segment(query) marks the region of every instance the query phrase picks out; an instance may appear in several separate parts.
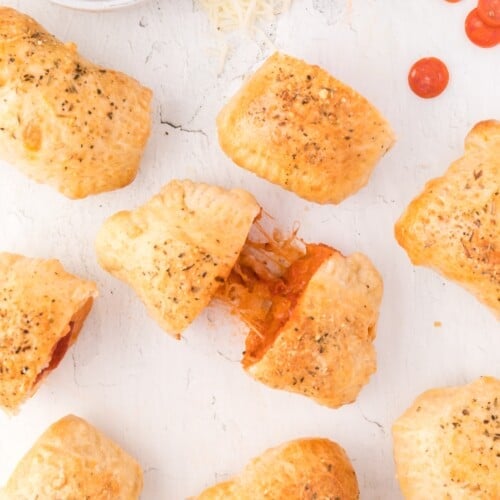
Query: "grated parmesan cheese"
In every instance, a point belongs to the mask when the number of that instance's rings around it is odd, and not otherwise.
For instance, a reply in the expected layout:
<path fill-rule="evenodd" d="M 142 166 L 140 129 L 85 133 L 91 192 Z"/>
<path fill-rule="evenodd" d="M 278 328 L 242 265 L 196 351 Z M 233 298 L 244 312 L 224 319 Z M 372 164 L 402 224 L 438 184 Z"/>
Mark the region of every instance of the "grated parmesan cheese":
<path fill-rule="evenodd" d="M 265 23 L 273 21 L 276 16 L 288 10 L 292 0 L 199 0 L 199 4 L 207 13 L 210 21 L 215 30 L 219 33 L 226 35 L 236 32 L 242 33 L 255 40 L 260 38 L 273 47 L 272 41 L 267 37 L 261 27 Z M 223 67 L 228 51 L 228 46 L 225 39 L 221 51 L 221 62 Z"/>
<path fill-rule="evenodd" d="M 252 36 L 258 24 L 264 21 L 271 21 L 279 14 L 289 9 L 292 0 L 200 0 L 200 4 L 207 12 L 212 25 L 219 31 L 225 33 L 229 33 L 235 31 L 240 31 Z"/>

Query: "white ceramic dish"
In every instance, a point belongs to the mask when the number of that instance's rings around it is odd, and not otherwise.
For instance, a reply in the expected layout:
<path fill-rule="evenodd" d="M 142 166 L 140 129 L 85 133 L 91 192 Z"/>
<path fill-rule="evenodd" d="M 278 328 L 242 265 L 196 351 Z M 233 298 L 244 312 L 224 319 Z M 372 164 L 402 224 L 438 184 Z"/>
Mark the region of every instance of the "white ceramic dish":
<path fill-rule="evenodd" d="M 116 9 L 134 5 L 144 0 L 50 0 L 54 3 L 63 6 L 75 9 L 93 11 L 103 11 Z"/>

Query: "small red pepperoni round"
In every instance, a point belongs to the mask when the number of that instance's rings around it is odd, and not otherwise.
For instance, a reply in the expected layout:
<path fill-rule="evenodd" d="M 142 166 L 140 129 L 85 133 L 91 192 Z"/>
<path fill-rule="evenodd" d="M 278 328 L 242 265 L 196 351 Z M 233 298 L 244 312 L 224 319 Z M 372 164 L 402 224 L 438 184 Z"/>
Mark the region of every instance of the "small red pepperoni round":
<path fill-rule="evenodd" d="M 478 15 L 484 23 L 491 27 L 500 28 L 500 0 L 479 0 L 477 8 Z"/>
<path fill-rule="evenodd" d="M 429 57 L 418 60 L 411 68 L 408 77 L 409 86 L 415 94 L 422 98 L 433 98 L 441 94 L 447 87 L 449 80 L 449 73 L 447 67 L 440 59 L 433 57 Z"/>
<path fill-rule="evenodd" d="M 468 37 L 474 44 L 484 48 L 492 48 L 500 42 L 500 28 L 496 28 L 489 26 L 483 22 L 478 13 L 478 9 L 473 9 L 466 18 L 465 25 L 465 30 Z"/>
<path fill-rule="evenodd" d="M 460 1 L 461 0 L 446 0 L 447 2 L 452 3 L 456 3 Z"/>

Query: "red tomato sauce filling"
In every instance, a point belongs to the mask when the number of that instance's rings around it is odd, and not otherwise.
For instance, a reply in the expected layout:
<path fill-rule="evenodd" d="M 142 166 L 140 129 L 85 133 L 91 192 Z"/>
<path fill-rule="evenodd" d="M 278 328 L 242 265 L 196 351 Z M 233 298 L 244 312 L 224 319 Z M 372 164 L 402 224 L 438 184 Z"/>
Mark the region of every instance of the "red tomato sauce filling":
<path fill-rule="evenodd" d="M 287 239 L 283 239 L 276 230 L 272 236 L 265 232 L 257 220 L 254 224 L 253 233 L 260 233 L 260 238 L 255 239 L 251 232 L 229 277 L 218 291 L 216 298 L 230 307 L 232 313 L 240 318 L 250 329 L 242 362 L 245 367 L 249 366 L 260 360 L 276 339 L 281 328 L 288 322 L 299 299 L 312 277 L 324 261 L 336 253 L 334 249 L 322 244 L 304 244 L 296 238 L 296 231 Z"/>
<path fill-rule="evenodd" d="M 80 310 L 76 312 L 69 323 L 69 330 L 67 334 L 59 339 L 57 343 L 53 347 L 50 359 L 46 367 L 41 370 L 38 374 L 33 385 L 34 387 L 44 378 L 60 364 L 70 346 L 72 345 L 83 325 L 85 319 L 92 307 L 93 299 L 89 299 Z"/>
<path fill-rule="evenodd" d="M 73 323 L 70 323 L 70 331 L 56 343 L 53 349 L 52 356 L 50 360 L 48 365 L 38 374 L 35 381 L 35 385 L 43 378 L 56 368 L 64 357 L 68 349 L 69 349 L 74 327 Z"/>

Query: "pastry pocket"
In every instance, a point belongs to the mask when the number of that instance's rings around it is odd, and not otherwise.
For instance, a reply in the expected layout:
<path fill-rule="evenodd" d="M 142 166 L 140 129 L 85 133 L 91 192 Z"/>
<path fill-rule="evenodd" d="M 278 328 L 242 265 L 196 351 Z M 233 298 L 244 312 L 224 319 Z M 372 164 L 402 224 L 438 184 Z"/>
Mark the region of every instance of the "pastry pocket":
<path fill-rule="evenodd" d="M 55 260 L 32 259 L 8 253 L 0 253 L 0 406 L 10 412 L 16 411 L 24 400 L 34 394 L 43 380 L 60 362 L 69 348 L 76 340 L 97 294 L 96 285 L 67 273 L 59 262 Z"/>
<path fill-rule="evenodd" d="M 317 245 L 308 245 L 306 255 L 293 262 L 280 280 L 283 284 L 271 297 L 272 304 L 264 322 L 256 328 L 251 325 L 242 362 L 248 373 L 256 379 L 272 387 L 305 395 L 326 406 L 337 407 L 354 401 L 362 388 L 376 370 L 376 353 L 373 345 L 383 289 L 381 277 L 367 257 L 359 253 L 346 257 L 331 249 L 327 253 L 324 248 L 318 257 Z"/>
<path fill-rule="evenodd" d="M 216 485 L 204 491 L 192 500 L 235 500 L 276 499 L 327 499 L 357 500 L 360 496 L 355 472 L 345 451 L 337 444 L 327 439 L 305 438 L 285 443 L 278 447 L 268 450 L 250 462 L 241 473 L 228 481 Z"/>
<path fill-rule="evenodd" d="M 96 245 L 99 262 L 107 271 L 132 286 L 157 322 L 168 332 L 178 337 L 205 307 L 213 300 L 244 321 L 250 330 L 242 363 L 250 375 L 269 386 L 300 393 L 332 407 L 352 402 L 376 368 L 375 353 L 373 346 L 383 285 L 381 277 L 367 257 L 359 254 L 346 257 L 325 244 L 304 244 L 294 233 L 286 238 L 277 229 L 269 230 L 265 227 L 272 223 L 251 195 L 241 190 L 230 190 L 189 181 L 172 181 L 147 203 L 133 211 L 117 213 L 104 223 L 98 234 Z"/>
<path fill-rule="evenodd" d="M 74 44 L 63 44 L 31 18 L 7 7 L 0 7 L 0 158 L 14 165 L 35 181 L 48 184 L 70 198 L 78 198 L 123 187 L 135 178 L 150 130 L 151 122 L 150 109 L 151 91 L 124 74 L 95 65 L 79 55 Z"/>
<path fill-rule="evenodd" d="M 275 52 L 224 107 L 217 118 L 218 135 L 221 148 L 236 164 L 306 199 L 319 203 L 339 203 L 362 188 L 367 182 L 376 164 L 394 142 L 394 135 L 388 123 L 374 107 L 362 96 L 318 67 L 284 54 Z"/>
<path fill-rule="evenodd" d="M 433 499 L 452 499 L 491 500 L 500 498 L 500 423 L 500 380 L 490 377 L 483 377 L 467 385 L 430 390 L 420 395 L 406 412 L 396 420 L 392 429 L 397 476 L 404 498 L 408 500 Z"/>
<path fill-rule="evenodd" d="M 166 185 L 159 194 L 134 211 L 120 212 L 109 218 L 100 229 L 96 242 L 98 261 L 103 268 L 132 287 L 145 304 L 150 314 L 164 330 L 178 337 L 209 303 L 216 291 L 229 275 L 244 244 L 251 226 L 260 211 L 260 207 L 251 195 L 241 190 L 227 190 L 219 187 L 188 181 L 173 181 Z"/>
<path fill-rule="evenodd" d="M 138 500 L 143 484 L 142 470 L 137 462 L 117 445 L 83 419 L 69 415 L 50 426 L 40 437 L 29 452 L 21 460 L 3 490 L 0 491 L 0 498 L 7 500 L 29 499 L 48 500 L 62 499 L 67 500 Z"/>
<path fill-rule="evenodd" d="M 406 251 L 413 264 L 431 267 L 446 277 L 455 281 L 468 290 L 500 317 L 500 200 L 499 196 L 500 182 L 500 122 L 492 120 L 478 123 L 465 138 L 465 155 L 452 164 L 442 177 L 435 178 L 427 183 L 422 193 L 411 202 L 395 226 L 395 234 L 398 242 Z"/>

